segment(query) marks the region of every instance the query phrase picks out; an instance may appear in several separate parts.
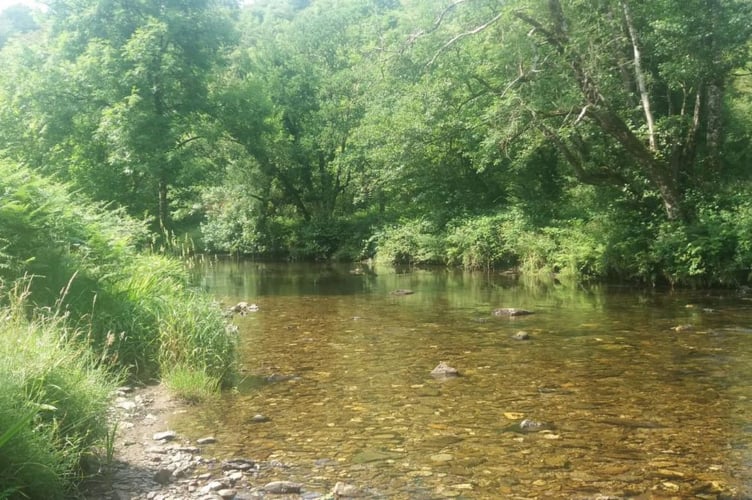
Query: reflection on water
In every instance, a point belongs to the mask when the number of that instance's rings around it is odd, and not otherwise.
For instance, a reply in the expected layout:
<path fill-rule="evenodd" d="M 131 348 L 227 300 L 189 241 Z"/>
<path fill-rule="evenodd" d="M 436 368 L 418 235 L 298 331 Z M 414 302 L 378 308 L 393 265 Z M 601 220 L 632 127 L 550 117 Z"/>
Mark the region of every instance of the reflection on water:
<path fill-rule="evenodd" d="M 522 287 L 502 277 L 445 270 L 403 272 L 359 266 L 282 265 L 229 262 L 202 268 L 196 280 L 226 305 L 244 300 L 258 304 L 260 311 L 233 319 L 240 329 L 245 380 L 220 402 L 197 408 L 174 423 L 183 434 L 196 438 L 212 433 L 220 440 L 210 451 L 220 457 L 241 456 L 290 464 L 277 472 L 280 479 L 296 480 L 317 491 L 328 491 L 339 480 L 370 488 L 385 498 L 506 498 L 594 498 L 600 495 L 695 498 L 744 497 L 752 492 L 751 454 L 752 408 L 752 303 L 732 292 L 685 293 L 555 286 Z M 429 373 L 441 360 L 461 370 L 461 378 L 436 381 Z M 532 433 L 519 433 L 519 422 L 525 418 L 549 422 L 553 429 Z M 535 310 L 533 315 L 513 318 L 492 316 L 491 311 L 501 306 Z M 526 342 L 511 337 L 522 329 L 531 335 Z M 389 293 L 397 289 L 412 289 L 415 294 L 400 296 Z M 271 418 L 263 424 L 252 421 L 258 413 Z M 693 324 L 691 331 L 674 331 L 673 326 Z"/>

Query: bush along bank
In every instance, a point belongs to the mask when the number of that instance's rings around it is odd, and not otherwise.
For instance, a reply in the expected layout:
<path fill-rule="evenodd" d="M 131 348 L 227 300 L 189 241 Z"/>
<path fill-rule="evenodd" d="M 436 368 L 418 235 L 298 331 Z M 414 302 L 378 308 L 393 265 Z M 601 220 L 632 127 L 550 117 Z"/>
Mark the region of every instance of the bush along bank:
<path fill-rule="evenodd" d="M 236 342 L 234 333 L 228 330 L 220 308 L 207 296 L 191 289 L 184 265 L 173 258 L 141 252 L 149 240 L 145 227 L 119 212 L 78 199 L 68 189 L 13 164 L 0 162 L 0 280 L 6 291 L 0 299 L 4 321 L 0 333 L 2 346 L 0 408 L 0 498 L 57 498 L 80 477 L 80 456 L 109 436 L 105 423 L 107 401 L 116 376 L 149 380 L 161 378 L 181 396 L 194 400 L 232 383 L 235 368 Z M 40 366 L 37 373 L 23 366 Z M 23 447 L 34 456 L 16 452 Z"/>

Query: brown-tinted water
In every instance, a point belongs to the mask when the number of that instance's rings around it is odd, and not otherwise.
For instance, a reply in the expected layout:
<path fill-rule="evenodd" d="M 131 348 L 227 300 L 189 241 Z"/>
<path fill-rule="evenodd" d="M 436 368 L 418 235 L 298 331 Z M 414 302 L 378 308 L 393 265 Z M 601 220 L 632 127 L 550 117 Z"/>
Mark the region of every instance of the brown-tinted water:
<path fill-rule="evenodd" d="M 219 262 L 201 269 L 196 280 L 227 306 L 244 300 L 259 305 L 259 311 L 233 318 L 240 331 L 244 380 L 218 403 L 198 407 L 174 422 L 179 431 L 195 439 L 211 433 L 219 439 L 210 452 L 221 457 L 245 457 L 282 463 L 278 477 L 303 483 L 308 490 L 326 492 L 339 480 L 367 488 L 372 496 L 386 498 L 588 498 L 607 497 L 744 498 L 752 493 L 752 301 L 733 291 L 681 293 L 598 287 L 584 288 L 555 285 L 521 286 L 500 275 L 445 270 L 404 272 L 360 266 L 327 266 Z M 429 373 L 441 360 L 458 369 L 462 376 L 442 381 Z M 522 432 L 518 424 L 525 418 L 552 424 L 540 432 Z M 536 314 L 517 317 L 491 315 L 499 307 L 525 308 Z M 529 341 L 511 338 L 521 329 L 529 333 Z M 257 413 L 269 417 L 269 422 L 253 422 Z M 414 294 L 394 295 L 397 289 L 411 289 Z"/>

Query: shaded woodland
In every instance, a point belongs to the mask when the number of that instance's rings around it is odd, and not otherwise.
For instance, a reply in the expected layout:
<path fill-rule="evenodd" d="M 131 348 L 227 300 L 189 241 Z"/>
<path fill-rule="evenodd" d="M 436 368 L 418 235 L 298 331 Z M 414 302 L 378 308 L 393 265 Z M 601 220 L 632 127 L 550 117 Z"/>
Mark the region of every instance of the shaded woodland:
<path fill-rule="evenodd" d="M 552 273 L 573 278 L 691 286 L 734 285 L 749 282 L 752 265 L 751 146 L 752 106 L 750 54 L 751 6 L 749 0 L 658 0 L 648 3 L 623 0 L 457 0 L 433 2 L 414 0 L 258 0 L 242 5 L 230 0 L 48 0 L 45 12 L 15 7 L 0 14 L 0 157 L 68 185 L 83 199 L 105 203 L 147 223 L 157 242 L 188 242 L 198 250 L 269 258 L 356 260 L 374 258 L 393 263 L 461 265 L 471 268 L 514 268 L 530 274 Z"/>

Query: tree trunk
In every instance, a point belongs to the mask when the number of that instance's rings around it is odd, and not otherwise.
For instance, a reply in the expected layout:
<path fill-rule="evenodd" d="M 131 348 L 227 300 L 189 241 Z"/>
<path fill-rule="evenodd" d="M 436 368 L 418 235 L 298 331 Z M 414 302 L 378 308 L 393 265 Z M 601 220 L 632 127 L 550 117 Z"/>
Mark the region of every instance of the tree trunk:
<path fill-rule="evenodd" d="M 645 117 L 648 130 L 648 138 L 651 151 L 657 152 L 657 144 L 655 132 L 654 117 L 651 109 L 650 98 L 642 68 L 642 63 L 637 34 L 626 2 L 622 1 L 621 3 L 624 13 L 624 17 L 630 37 L 632 45 L 634 57 L 633 62 L 635 72 L 635 76 Z"/>
<path fill-rule="evenodd" d="M 167 232 L 170 226 L 169 215 L 170 210 L 169 206 L 168 191 L 168 183 L 163 175 L 158 182 L 158 219 L 160 230 L 164 232 Z"/>

